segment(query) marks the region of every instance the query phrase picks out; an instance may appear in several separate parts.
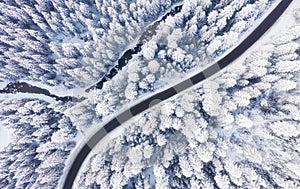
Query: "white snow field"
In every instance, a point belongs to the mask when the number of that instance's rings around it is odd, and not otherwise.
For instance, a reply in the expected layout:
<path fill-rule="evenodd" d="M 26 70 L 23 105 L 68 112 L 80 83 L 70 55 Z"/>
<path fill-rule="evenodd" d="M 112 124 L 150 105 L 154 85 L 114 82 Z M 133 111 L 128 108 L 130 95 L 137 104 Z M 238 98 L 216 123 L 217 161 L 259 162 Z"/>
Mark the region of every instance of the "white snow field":
<path fill-rule="evenodd" d="M 12 139 L 11 141 L 12 130 L 10 130 L 6 128 L 0 127 L 0 150 L 3 151 L 6 146 L 10 143 L 11 143 Z"/>

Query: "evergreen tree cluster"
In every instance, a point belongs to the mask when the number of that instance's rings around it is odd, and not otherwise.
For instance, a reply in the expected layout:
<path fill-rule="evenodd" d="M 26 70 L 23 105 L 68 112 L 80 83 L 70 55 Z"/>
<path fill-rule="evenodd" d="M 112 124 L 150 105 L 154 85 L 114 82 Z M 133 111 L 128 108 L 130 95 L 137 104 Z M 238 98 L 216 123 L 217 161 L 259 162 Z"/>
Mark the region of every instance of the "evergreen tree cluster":
<path fill-rule="evenodd" d="M 88 0 L 72 1 L 50 0 L 5 0 L 0 3 L 1 10 L 0 15 L 0 79 L 7 81 L 16 81 L 23 80 L 34 81 L 51 86 L 60 86 L 66 89 L 78 87 L 86 87 L 100 80 L 116 63 L 120 56 L 142 33 L 144 29 L 174 4 L 177 0 L 162 1 L 158 0 L 150 2 L 140 1 L 132 2 L 134 1 Z"/>
<path fill-rule="evenodd" d="M 0 123 L 1 127 L 6 127 L 13 130 L 12 142 L 0 153 L 0 188 L 56 188 L 64 170 L 66 161 L 71 151 L 76 145 L 75 139 L 77 134 L 77 130 L 73 125 L 68 117 L 60 112 L 66 108 L 58 104 L 52 105 L 44 101 L 36 99 L 9 99 L 0 101 L 1 110 L 0 119 Z"/>

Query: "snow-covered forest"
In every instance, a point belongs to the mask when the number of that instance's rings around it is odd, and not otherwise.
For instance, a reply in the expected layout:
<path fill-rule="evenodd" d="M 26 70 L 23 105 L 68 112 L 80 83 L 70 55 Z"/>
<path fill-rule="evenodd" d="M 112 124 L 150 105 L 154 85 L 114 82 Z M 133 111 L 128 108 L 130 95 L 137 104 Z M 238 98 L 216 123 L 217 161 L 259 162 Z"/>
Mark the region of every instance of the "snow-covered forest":
<path fill-rule="evenodd" d="M 0 119 L 0 126 L 13 129 L 13 139 L 9 145 L 0 153 L 0 188 L 52 188 L 56 187 L 63 171 L 65 162 L 70 152 L 76 144 L 75 138 L 77 133 L 75 126 L 71 123 L 70 118 L 66 116 L 62 113 L 67 107 L 58 103 L 50 104 L 44 101 L 36 99 L 7 99 L 0 101 L 1 110 Z"/>
<path fill-rule="evenodd" d="M 263 11 L 268 12 L 267 8 L 277 3 L 266 1 L 244 2 L 237 0 L 226 4 L 223 0 L 218 3 L 209 1 L 187 1 L 183 5 L 181 11 L 173 16 L 169 16 L 166 20 L 158 25 L 151 39 L 142 46 L 141 51 L 136 54 L 128 61 L 128 65 L 118 72 L 116 76 L 104 84 L 103 89 L 91 91 L 91 95 L 93 95 L 93 101 L 87 100 L 74 108 L 75 114 L 69 116 L 74 117 L 74 121 L 80 121 L 84 120 L 89 122 L 81 125 L 91 126 L 90 122 L 97 117 L 101 120 L 117 111 L 128 104 L 166 87 L 174 84 L 174 78 L 182 78 L 211 64 L 227 50 L 235 45 L 239 38 L 244 37 L 253 30 L 252 26 L 264 16 Z M 212 50 L 212 43 L 218 43 L 214 41 L 219 41 L 219 46 Z M 222 17 L 224 22 L 222 27 L 217 24 Z M 195 33 L 191 35 L 191 28 L 194 28 Z M 229 42 L 224 47 L 225 40 Z M 197 7 L 198 11 L 192 11 Z M 211 32 L 210 36 L 203 36 L 208 34 Z M 228 36 L 228 33 L 232 34 L 233 36 Z M 232 39 L 237 40 L 232 43 Z M 90 116 L 90 120 L 85 118 Z M 212 15 L 215 15 L 213 20 Z M 93 111 L 96 107 L 96 112 Z"/>
<path fill-rule="evenodd" d="M 256 20 L 269 5 L 269 1 L 264 0 L 249 4 L 245 1 L 232 1 L 228 4 L 223 1 L 214 4 L 210 1 L 193 1 L 183 4 L 181 12 L 171 17 L 169 17 L 157 27 L 157 30 L 150 40 L 143 45 L 142 50 L 138 53 L 129 61 L 127 66 L 100 91 L 100 97 L 108 93 L 115 96 L 110 103 L 103 104 L 102 97 L 97 104 L 97 113 L 105 116 L 129 101 L 135 99 L 144 94 L 172 84 L 174 77 L 182 77 L 185 73 L 201 69 L 211 63 L 226 50 L 236 44 L 239 38 L 244 36 L 249 28 L 254 24 Z M 199 11 L 192 11 L 195 9 Z"/>
<path fill-rule="evenodd" d="M 263 46 L 258 50 L 247 56 L 243 62 L 236 61 L 224 71 L 213 78 L 205 81 L 191 90 L 145 113 L 124 125 L 122 134 L 113 140 L 106 146 L 94 151 L 85 167 L 81 176 L 77 178 L 77 188 L 132 188 L 291 188 L 296 189 L 300 187 L 300 107 L 299 74 L 300 70 L 299 45 L 299 23 L 289 28 L 272 42 Z M 294 14 L 299 20 L 299 11 Z"/>
<path fill-rule="evenodd" d="M 90 1 L 32 0 L 27 1 L 17 0 L 6 0 L 0 4 L 1 8 L 1 53 L 1 62 L 0 78 L 4 80 L 14 81 L 22 79 L 31 81 L 35 81 L 52 86 L 61 85 L 66 89 L 70 88 L 87 86 L 99 80 L 115 63 L 122 52 L 135 43 L 137 36 L 140 36 L 146 27 L 160 17 L 162 13 L 178 2 L 176 0 L 147 2 L 139 1 L 131 3 L 123 0 L 118 2 L 109 0 L 99 1 Z"/>
<path fill-rule="evenodd" d="M 0 8 L 0 131 L 10 130 L 9 141 L 0 148 L 0 188 L 7 189 L 61 188 L 66 175 L 78 150 L 87 139 L 87 133 L 95 131 L 123 109 L 184 79 L 214 63 L 249 35 L 281 0 L 68 0 L 1 0 Z M 114 135 L 109 135 L 107 144 L 92 150 L 75 180 L 73 187 L 82 189 L 97 188 L 159 188 L 281 188 L 300 189 L 300 72 L 300 5 L 294 0 L 281 20 L 270 28 L 263 43 L 258 43 L 239 59 L 215 75 L 130 120 L 121 126 L 122 130 L 115 131 Z M 20 82 L 27 86 L 20 90 Z M 123 55 L 134 50 L 130 56 Z"/>

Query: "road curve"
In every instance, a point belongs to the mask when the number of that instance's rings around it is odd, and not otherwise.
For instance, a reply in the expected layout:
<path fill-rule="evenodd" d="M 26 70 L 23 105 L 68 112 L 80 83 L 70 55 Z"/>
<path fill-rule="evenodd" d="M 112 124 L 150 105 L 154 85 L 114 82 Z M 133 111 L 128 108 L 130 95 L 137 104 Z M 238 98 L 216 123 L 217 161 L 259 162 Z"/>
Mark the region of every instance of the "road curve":
<path fill-rule="evenodd" d="M 293 0 L 282 0 L 277 6 L 262 22 L 247 38 L 227 55 L 223 58 L 209 67 L 204 70 L 185 80 L 176 85 L 154 95 L 137 104 L 121 113 L 110 121 L 94 134 L 82 148 L 79 152 L 75 160 L 74 160 L 65 180 L 63 188 L 66 189 L 72 189 L 73 183 L 82 164 L 90 152 L 100 140 L 106 136 L 106 134 L 110 132 L 134 116 L 167 99 L 173 96 L 182 91 L 187 89 L 196 84 L 204 80 L 227 66 L 235 60 L 241 55 L 257 41 L 278 19 L 283 13 L 287 8 Z"/>

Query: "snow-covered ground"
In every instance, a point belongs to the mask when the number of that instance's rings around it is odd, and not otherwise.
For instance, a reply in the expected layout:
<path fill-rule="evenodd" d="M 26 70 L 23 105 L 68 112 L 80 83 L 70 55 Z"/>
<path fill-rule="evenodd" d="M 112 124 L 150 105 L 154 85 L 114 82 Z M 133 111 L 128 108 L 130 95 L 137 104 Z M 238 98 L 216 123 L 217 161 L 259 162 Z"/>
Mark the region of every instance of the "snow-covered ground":
<path fill-rule="evenodd" d="M 5 82 L 1 81 L 0 84 L 0 89 L 3 89 L 5 87 L 7 87 L 5 86 L 9 83 L 7 82 Z"/>
<path fill-rule="evenodd" d="M 2 93 L 4 94 L 0 94 L 0 100 L 9 99 L 20 99 L 24 98 L 25 100 L 26 98 L 33 99 L 39 99 L 45 101 L 45 102 L 54 103 L 56 102 L 55 99 L 52 98 L 42 94 L 36 94 L 24 93 L 20 93 L 10 94 Z"/>
<path fill-rule="evenodd" d="M 12 142 L 11 137 L 12 133 L 13 135 L 13 130 L 6 128 L 2 127 L 0 123 L 0 151 L 3 151 L 6 146 L 10 143 Z"/>

